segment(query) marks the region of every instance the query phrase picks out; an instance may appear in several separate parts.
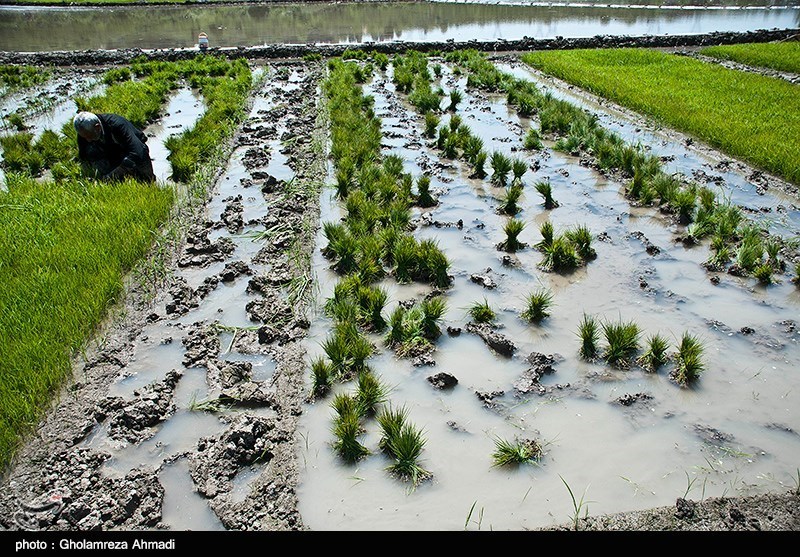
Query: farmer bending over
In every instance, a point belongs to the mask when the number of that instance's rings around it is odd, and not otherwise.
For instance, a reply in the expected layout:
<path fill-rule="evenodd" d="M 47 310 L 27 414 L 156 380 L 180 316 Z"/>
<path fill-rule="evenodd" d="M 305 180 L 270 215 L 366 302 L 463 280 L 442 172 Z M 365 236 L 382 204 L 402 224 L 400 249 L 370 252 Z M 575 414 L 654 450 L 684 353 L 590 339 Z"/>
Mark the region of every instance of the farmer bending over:
<path fill-rule="evenodd" d="M 149 152 L 146 142 L 147 136 L 124 117 L 109 113 L 96 114 L 84 111 L 77 114 L 74 118 L 73 123 L 78 136 L 77 140 L 80 160 L 91 168 L 103 180 L 115 181 L 130 177 L 146 182 L 155 182 L 156 178 L 154 174 Z"/>

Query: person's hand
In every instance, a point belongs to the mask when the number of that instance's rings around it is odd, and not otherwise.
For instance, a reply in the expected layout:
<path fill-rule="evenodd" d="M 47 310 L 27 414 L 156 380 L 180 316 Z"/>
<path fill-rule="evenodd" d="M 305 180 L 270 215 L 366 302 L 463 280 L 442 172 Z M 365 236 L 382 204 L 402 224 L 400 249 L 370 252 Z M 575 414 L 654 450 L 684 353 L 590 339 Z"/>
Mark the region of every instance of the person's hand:
<path fill-rule="evenodd" d="M 121 180 L 124 176 L 124 172 L 121 167 L 118 167 L 113 170 L 102 177 L 103 181 L 116 181 Z"/>

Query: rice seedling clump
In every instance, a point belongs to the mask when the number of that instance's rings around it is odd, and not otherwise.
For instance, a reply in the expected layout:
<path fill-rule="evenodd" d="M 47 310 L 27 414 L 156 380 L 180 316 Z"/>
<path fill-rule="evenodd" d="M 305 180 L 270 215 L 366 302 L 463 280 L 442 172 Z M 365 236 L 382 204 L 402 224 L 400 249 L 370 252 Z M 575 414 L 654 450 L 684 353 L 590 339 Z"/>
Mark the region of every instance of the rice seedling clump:
<path fill-rule="evenodd" d="M 531 463 L 540 459 L 543 453 L 541 445 L 535 439 L 516 439 L 512 442 L 498 437 L 495 441 L 495 449 L 492 455 L 493 465 L 498 467 Z"/>

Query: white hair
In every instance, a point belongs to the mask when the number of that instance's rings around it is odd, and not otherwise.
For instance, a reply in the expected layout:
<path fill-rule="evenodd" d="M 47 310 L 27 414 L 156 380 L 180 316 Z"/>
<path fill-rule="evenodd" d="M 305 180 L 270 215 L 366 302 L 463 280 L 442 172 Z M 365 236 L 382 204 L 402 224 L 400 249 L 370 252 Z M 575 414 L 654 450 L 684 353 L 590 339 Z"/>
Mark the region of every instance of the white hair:
<path fill-rule="evenodd" d="M 85 111 L 77 113 L 73 120 L 73 124 L 77 132 L 85 131 L 88 132 L 93 132 L 100 121 L 97 115 L 91 112 Z"/>

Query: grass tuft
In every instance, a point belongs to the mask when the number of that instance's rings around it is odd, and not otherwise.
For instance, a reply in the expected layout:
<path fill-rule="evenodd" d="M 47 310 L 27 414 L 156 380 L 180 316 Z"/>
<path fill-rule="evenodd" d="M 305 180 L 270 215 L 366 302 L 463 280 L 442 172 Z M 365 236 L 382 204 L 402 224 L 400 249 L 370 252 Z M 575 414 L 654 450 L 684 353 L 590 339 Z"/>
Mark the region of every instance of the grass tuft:
<path fill-rule="evenodd" d="M 548 181 L 542 181 L 535 184 L 535 188 L 538 193 L 543 197 L 544 201 L 544 207 L 549 210 L 555 208 L 559 206 L 558 202 L 553 199 L 552 194 L 552 184 Z"/>
<path fill-rule="evenodd" d="M 473 322 L 478 323 L 492 323 L 496 318 L 496 314 L 489 304 L 485 297 L 483 302 L 474 302 L 468 310 L 468 313 Z"/>
<path fill-rule="evenodd" d="M 319 357 L 312 361 L 311 365 L 312 379 L 312 394 L 315 396 L 324 396 L 330 389 L 333 383 L 335 376 L 335 371 L 332 365 L 323 358 Z"/>
<path fill-rule="evenodd" d="M 581 341 L 581 346 L 579 352 L 580 356 L 586 360 L 593 360 L 598 356 L 599 350 L 598 346 L 600 338 L 600 328 L 598 322 L 595 318 L 584 313 L 578 328 L 578 335 Z"/>
<path fill-rule="evenodd" d="M 497 438 L 495 441 L 495 449 L 492 455 L 493 465 L 498 467 L 531 463 L 540 459 L 543 453 L 541 446 L 536 440 L 530 439 L 517 439 L 513 441 Z"/>
<path fill-rule="evenodd" d="M 345 393 L 339 393 L 333 399 L 331 406 L 336 412 L 333 427 L 333 432 L 336 438 L 332 446 L 342 459 L 351 463 L 356 462 L 371 453 L 358 439 L 364 432 L 363 426 L 360 420 L 357 401 L 352 395 Z"/>
<path fill-rule="evenodd" d="M 523 141 L 523 145 L 525 149 L 529 150 L 533 150 L 537 151 L 542 149 L 543 146 L 539 132 L 534 128 L 530 128 L 526 134 Z"/>
<path fill-rule="evenodd" d="M 505 195 L 501 198 L 499 208 L 500 213 L 512 216 L 516 215 L 520 210 L 518 203 L 524 190 L 522 186 L 518 184 L 513 184 L 507 188 Z"/>
<path fill-rule="evenodd" d="M 375 414 L 379 405 L 387 401 L 389 391 L 388 387 L 381 382 L 374 372 L 368 369 L 363 369 L 358 376 L 356 400 L 358 414 L 361 416 L 371 416 Z"/>
<path fill-rule="evenodd" d="M 515 252 L 525 247 L 527 245 L 518 239 L 525 226 L 525 222 L 515 218 L 510 218 L 505 224 L 503 229 L 506 234 L 506 239 L 501 243 L 499 248 L 507 252 Z"/>
<path fill-rule="evenodd" d="M 684 332 L 679 343 L 677 355 L 675 355 L 676 367 L 673 373 L 673 377 L 678 384 L 682 385 L 687 385 L 697 380 L 705 369 L 705 365 L 703 361 L 703 345 L 697 337 L 687 332 Z"/>
<path fill-rule="evenodd" d="M 553 303 L 553 295 L 549 290 L 542 288 L 527 295 L 524 311 L 521 313 L 521 317 L 531 322 L 538 323 L 550 315 L 549 310 Z"/>
<path fill-rule="evenodd" d="M 512 160 L 502 152 L 494 151 L 491 157 L 490 162 L 493 172 L 490 181 L 493 185 L 500 187 L 506 187 L 508 182 L 508 175 L 512 168 Z"/>
<path fill-rule="evenodd" d="M 650 371 L 655 371 L 663 365 L 666 364 L 669 359 L 667 352 L 669 344 L 666 338 L 658 334 L 655 334 L 648 337 L 646 342 L 647 350 L 639 359 L 639 364 L 646 369 Z"/>
<path fill-rule="evenodd" d="M 396 461 L 386 468 L 392 474 L 411 483 L 414 487 L 426 479 L 432 477 L 431 473 L 419 464 L 419 458 L 426 443 L 423 432 L 411 424 L 403 424 L 400 431 L 387 440 L 386 444 L 389 452 Z"/>
<path fill-rule="evenodd" d="M 602 328 L 605 338 L 607 346 L 603 356 L 609 364 L 617 367 L 624 368 L 629 366 L 631 358 L 638 349 L 640 332 L 638 325 L 632 321 L 626 322 L 618 321 L 620 322 L 606 322 L 602 324 Z"/>

